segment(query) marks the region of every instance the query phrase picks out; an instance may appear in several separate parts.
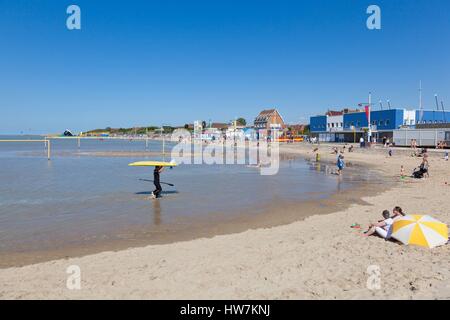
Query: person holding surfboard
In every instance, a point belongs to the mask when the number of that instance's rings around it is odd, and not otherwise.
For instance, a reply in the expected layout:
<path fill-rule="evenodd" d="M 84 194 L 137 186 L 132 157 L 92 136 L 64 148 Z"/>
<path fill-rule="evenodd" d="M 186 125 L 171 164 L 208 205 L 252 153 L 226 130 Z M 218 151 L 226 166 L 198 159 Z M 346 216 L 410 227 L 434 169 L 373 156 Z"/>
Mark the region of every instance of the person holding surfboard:
<path fill-rule="evenodd" d="M 160 198 L 162 190 L 161 184 L 165 184 L 173 187 L 174 185 L 170 183 L 164 182 L 160 182 L 160 174 L 163 170 L 164 167 L 170 167 L 170 169 L 177 166 L 177 163 L 174 161 L 167 162 L 161 161 L 139 161 L 137 162 L 129 163 L 128 166 L 137 167 L 154 167 L 154 180 L 141 179 L 139 180 L 153 182 L 155 186 L 155 190 L 151 194 L 151 198 Z"/>
<path fill-rule="evenodd" d="M 160 174 L 164 169 L 164 167 L 162 166 L 155 166 L 154 173 L 154 184 L 156 189 L 153 191 L 152 196 L 155 198 L 159 198 L 162 191 L 162 188 L 160 182 Z"/>

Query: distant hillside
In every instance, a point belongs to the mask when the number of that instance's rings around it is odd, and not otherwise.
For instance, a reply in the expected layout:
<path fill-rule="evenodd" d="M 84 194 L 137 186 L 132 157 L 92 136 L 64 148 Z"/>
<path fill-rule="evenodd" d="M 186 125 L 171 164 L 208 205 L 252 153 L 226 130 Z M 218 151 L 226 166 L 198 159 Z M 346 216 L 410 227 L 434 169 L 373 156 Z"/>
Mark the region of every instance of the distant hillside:
<path fill-rule="evenodd" d="M 148 133 L 151 134 L 156 133 L 160 133 L 160 127 L 152 126 L 148 126 L 150 127 L 144 127 L 122 128 L 113 128 L 109 127 L 102 129 L 96 129 L 85 132 L 83 133 L 88 135 L 90 135 L 88 134 L 95 135 L 105 133 L 107 133 L 111 135 L 143 135 Z M 164 133 L 171 133 L 175 128 L 169 126 L 165 126 L 163 127 Z"/>

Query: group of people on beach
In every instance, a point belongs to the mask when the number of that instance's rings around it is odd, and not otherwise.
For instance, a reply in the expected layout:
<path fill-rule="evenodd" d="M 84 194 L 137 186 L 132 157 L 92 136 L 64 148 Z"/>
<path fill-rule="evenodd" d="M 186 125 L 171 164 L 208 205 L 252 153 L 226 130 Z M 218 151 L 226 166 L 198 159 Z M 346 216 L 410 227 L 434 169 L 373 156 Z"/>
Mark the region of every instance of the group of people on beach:
<path fill-rule="evenodd" d="M 439 141 L 436 147 L 438 149 L 444 149 L 448 147 L 447 142 L 443 141 Z"/>
<path fill-rule="evenodd" d="M 332 154 L 337 156 L 336 161 L 337 171 L 334 173 L 337 175 L 342 175 L 343 170 L 345 166 L 344 157 L 344 153 L 346 149 L 345 145 L 341 151 L 337 147 L 333 147 L 332 150 L 331 154 Z M 318 153 L 319 148 L 315 148 L 313 151 L 314 155 L 315 153 L 315 158 L 316 162 L 320 162 L 320 156 L 319 151 Z M 347 150 L 350 152 L 353 152 L 353 146 L 349 146 L 351 147 Z"/>
<path fill-rule="evenodd" d="M 370 236 L 376 234 L 382 238 L 388 240 L 392 233 L 392 226 L 396 220 L 406 215 L 403 211 L 401 207 L 397 206 L 392 210 L 392 217 L 389 210 L 383 210 L 382 215 L 383 219 L 378 221 L 377 223 L 370 223 L 368 230 L 363 233 L 363 236 Z"/>

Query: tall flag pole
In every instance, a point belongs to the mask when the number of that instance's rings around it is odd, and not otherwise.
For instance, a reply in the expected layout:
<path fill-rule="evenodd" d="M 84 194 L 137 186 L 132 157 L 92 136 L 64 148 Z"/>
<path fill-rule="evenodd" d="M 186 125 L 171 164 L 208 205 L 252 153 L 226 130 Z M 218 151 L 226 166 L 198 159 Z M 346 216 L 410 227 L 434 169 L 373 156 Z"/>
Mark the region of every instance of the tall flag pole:
<path fill-rule="evenodd" d="M 370 142 L 372 134 L 371 125 L 371 113 L 372 95 L 370 91 L 369 94 L 369 102 L 367 107 L 366 115 L 367 113 L 368 127 L 368 141 Z"/>
<path fill-rule="evenodd" d="M 423 115 L 424 111 L 423 113 L 422 96 L 422 82 L 420 79 L 419 92 L 419 107 L 420 113 L 419 111 L 420 116 L 419 117 L 420 123 L 422 123 L 423 117 Z"/>
<path fill-rule="evenodd" d="M 444 119 L 444 123 L 447 123 L 446 114 L 444 107 L 443 101 L 441 101 L 442 110 Z"/>

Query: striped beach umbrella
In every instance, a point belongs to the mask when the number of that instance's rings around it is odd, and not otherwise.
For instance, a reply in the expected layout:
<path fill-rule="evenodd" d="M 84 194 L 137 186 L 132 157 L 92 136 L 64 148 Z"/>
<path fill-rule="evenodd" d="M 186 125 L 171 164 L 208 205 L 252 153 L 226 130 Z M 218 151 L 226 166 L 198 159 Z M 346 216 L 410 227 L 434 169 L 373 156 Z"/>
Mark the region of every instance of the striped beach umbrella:
<path fill-rule="evenodd" d="M 447 225 L 427 215 L 407 215 L 395 221 L 392 227 L 392 237 L 406 245 L 417 245 L 432 248 L 446 244 L 448 240 L 448 229 Z"/>

